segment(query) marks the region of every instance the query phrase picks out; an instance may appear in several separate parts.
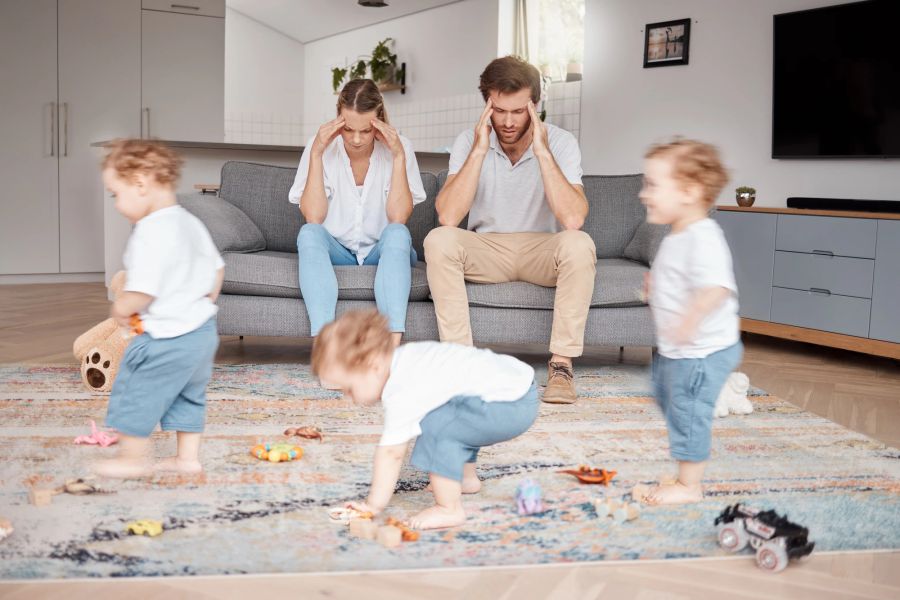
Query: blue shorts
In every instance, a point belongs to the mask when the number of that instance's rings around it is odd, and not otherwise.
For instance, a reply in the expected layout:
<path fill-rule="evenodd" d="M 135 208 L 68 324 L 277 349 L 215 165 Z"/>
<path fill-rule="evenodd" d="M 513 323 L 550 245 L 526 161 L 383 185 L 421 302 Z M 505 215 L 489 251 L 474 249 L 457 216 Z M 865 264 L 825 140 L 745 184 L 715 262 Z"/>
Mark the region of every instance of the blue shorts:
<path fill-rule="evenodd" d="M 134 338 L 128 346 L 123 358 L 109 398 L 106 425 L 126 435 L 147 438 L 159 423 L 164 431 L 203 432 L 205 421 L 206 387 L 211 376 L 213 361 L 219 343 L 215 316 L 196 330 L 174 338 L 153 339 L 147 333 Z"/>
<path fill-rule="evenodd" d="M 486 402 L 479 397 L 467 396 L 457 396 L 427 414 L 420 424 L 422 432 L 416 441 L 410 463 L 418 469 L 461 482 L 464 463 L 475 463 L 480 448 L 512 439 L 527 431 L 537 417 L 539 403 L 537 389 L 534 382 L 527 393 L 516 401 Z"/>
<path fill-rule="evenodd" d="M 739 342 L 732 346 L 699 359 L 672 359 L 654 353 L 652 369 L 655 397 L 667 421 L 671 456 L 679 461 L 702 462 L 709 458 L 711 442 L 711 432 L 716 400 L 730 373 L 739 366 L 743 352 L 743 345 Z"/>

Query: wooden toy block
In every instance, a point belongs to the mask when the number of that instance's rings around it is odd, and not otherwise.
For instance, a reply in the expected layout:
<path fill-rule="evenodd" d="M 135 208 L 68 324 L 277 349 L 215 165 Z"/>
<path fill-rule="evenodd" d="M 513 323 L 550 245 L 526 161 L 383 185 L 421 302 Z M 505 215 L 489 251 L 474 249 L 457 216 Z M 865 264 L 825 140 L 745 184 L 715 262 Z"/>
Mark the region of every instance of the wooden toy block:
<path fill-rule="evenodd" d="M 375 540 L 378 534 L 378 527 L 371 519 L 355 519 L 350 521 L 349 526 L 349 532 L 352 537 L 355 537 L 368 540 Z"/>
<path fill-rule="evenodd" d="M 394 526 L 389 525 L 378 528 L 377 535 L 377 539 L 378 543 L 387 548 L 392 548 L 400 545 L 402 541 L 402 531 Z"/>
<path fill-rule="evenodd" d="M 43 489 L 29 488 L 29 501 L 32 505 L 40 507 L 51 505 L 54 493 L 54 489 Z"/>

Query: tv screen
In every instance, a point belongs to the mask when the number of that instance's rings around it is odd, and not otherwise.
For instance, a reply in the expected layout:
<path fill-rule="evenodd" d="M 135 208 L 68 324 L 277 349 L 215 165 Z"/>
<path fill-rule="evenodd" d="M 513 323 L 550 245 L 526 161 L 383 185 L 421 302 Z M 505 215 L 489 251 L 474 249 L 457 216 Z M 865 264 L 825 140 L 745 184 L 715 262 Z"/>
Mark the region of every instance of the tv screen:
<path fill-rule="evenodd" d="M 774 52 L 772 157 L 779 158 L 900 157 L 900 0 L 871 0 L 774 16 Z"/>

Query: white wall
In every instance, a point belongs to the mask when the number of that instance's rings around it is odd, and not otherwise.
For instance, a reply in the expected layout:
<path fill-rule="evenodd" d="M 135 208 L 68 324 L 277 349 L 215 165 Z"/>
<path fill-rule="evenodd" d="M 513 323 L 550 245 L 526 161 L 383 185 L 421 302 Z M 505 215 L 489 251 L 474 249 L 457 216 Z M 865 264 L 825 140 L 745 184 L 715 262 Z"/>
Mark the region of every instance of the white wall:
<path fill-rule="evenodd" d="M 228 7 L 226 15 L 225 58 L 225 140 L 235 142 L 300 145 L 302 136 L 305 52 L 303 44 Z"/>
<path fill-rule="evenodd" d="M 847 0 L 640 0 L 587 0 L 585 29 L 586 35 L 582 96 L 581 141 L 584 171 L 591 174 L 617 174 L 641 172 L 643 154 L 649 144 L 680 133 L 719 145 L 733 177 L 719 201 L 734 204 L 733 188 L 741 184 L 756 187 L 758 206 L 783 206 L 788 196 L 810 196 L 870 199 L 900 199 L 900 163 L 896 160 L 776 160 L 771 158 L 772 18 L 774 14 L 843 3 Z M 647 23 L 691 17 L 690 65 L 642 69 L 643 28 Z"/>
<path fill-rule="evenodd" d="M 461 98 L 457 107 L 450 98 L 477 93 L 478 76 L 485 65 L 497 56 L 498 34 L 498 0 L 464 0 L 458 2 L 319 40 L 305 45 L 304 109 L 305 133 L 311 136 L 321 123 L 334 117 L 335 98 L 331 85 L 331 67 L 344 65 L 362 56 L 368 56 L 377 42 L 387 37 L 395 38 L 394 52 L 398 55 L 398 61 L 407 63 L 407 94 L 401 95 L 399 91 L 388 92 L 385 97 L 389 116 L 417 113 L 421 114 L 443 109 L 469 111 L 471 102 Z M 437 143 L 444 137 L 435 131 L 421 134 L 416 150 L 432 150 L 428 145 Z M 425 104 L 432 101 L 436 103 L 432 106 Z"/>

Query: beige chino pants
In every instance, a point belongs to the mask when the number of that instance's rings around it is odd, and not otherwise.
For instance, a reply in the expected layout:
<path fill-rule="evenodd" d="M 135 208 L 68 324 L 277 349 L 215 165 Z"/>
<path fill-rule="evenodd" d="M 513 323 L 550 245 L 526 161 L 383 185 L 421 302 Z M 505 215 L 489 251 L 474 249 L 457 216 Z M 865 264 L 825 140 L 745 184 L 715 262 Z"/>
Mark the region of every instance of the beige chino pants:
<path fill-rule="evenodd" d="M 582 231 L 565 231 L 558 233 L 477 233 L 455 227 L 442 226 L 434 229 L 427 235 L 424 244 L 428 283 L 434 303 L 441 340 L 468 345 L 473 344 L 465 282 L 488 283 L 523 281 L 546 287 L 556 287 L 550 352 L 564 357 L 578 357 L 583 351 L 585 326 L 594 287 L 596 267 L 596 248 L 590 236 Z"/>

